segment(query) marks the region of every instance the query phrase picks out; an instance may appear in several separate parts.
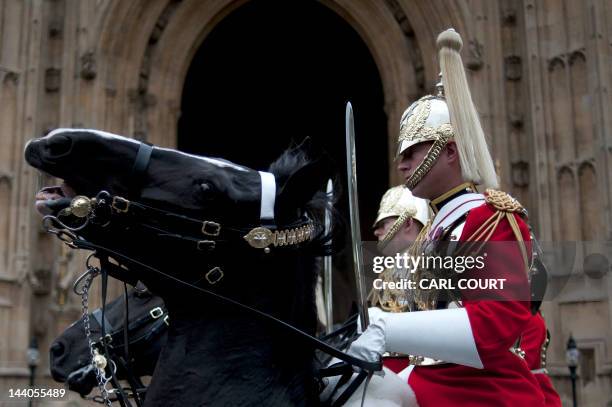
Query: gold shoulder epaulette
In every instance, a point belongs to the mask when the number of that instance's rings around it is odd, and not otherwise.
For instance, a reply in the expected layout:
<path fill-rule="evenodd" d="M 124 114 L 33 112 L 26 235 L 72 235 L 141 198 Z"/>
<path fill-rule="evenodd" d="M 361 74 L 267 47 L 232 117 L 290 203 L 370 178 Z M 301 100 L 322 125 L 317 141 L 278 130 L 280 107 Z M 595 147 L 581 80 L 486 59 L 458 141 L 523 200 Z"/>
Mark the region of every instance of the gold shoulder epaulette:
<path fill-rule="evenodd" d="M 493 189 L 487 189 L 485 192 L 485 201 L 498 211 L 484 222 L 482 227 L 477 230 L 480 234 L 474 233 L 468 240 L 480 240 L 484 232 L 479 232 L 486 224 L 485 230 L 488 233 L 483 240 L 488 241 L 493 231 L 497 226 L 501 219 L 505 217 L 508 221 L 519 246 L 525 267 L 526 272 L 529 273 L 529 257 L 527 253 L 527 249 L 519 226 L 513 214 L 516 213 L 520 216 L 526 215 L 526 211 L 518 201 L 505 192 Z"/>
<path fill-rule="evenodd" d="M 514 198 L 505 192 L 499 190 L 491 189 L 487 189 L 485 192 L 485 201 L 489 204 L 493 206 L 496 210 L 504 212 L 524 212 L 523 206 Z"/>

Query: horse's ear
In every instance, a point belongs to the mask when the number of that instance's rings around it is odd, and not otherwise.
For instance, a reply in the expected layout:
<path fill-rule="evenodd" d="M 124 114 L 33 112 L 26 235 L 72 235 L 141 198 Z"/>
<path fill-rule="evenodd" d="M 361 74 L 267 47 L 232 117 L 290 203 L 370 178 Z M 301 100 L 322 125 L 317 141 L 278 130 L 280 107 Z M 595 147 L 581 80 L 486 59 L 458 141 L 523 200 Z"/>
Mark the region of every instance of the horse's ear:
<path fill-rule="evenodd" d="M 294 147 L 294 150 L 299 150 L 303 153 L 308 156 L 312 156 L 315 152 L 314 153 L 315 148 L 313 142 L 311 138 L 307 136 L 303 139 L 301 143 Z"/>
<path fill-rule="evenodd" d="M 317 160 L 309 163 L 298 170 L 280 187 L 280 191 L 277 198 L 277 209 L 284 210 L 289 210 L 295 208 L 299 208 L 312 199 L 317 192 L 324 189 L 328 180 L 332 175 L 331 164 L 327 158 L 321 158 Z"/>
<path fill-rule="evenodd" d="M 332 162 L 328 155 L 321 151 L 314 151 L 314 147 L 310 139 L 305 139 L 299 146 L 293 149 L 293 153 L 302 156 L 296 161 L 302 164 L 278 185 L 279 190 L 276 207 L 277 211 L 290 211 L 304 206 L 307 202 L 311 200 L 316 193 L 324 189 L 329 178 L 333 177 L 333 167 Z"/>

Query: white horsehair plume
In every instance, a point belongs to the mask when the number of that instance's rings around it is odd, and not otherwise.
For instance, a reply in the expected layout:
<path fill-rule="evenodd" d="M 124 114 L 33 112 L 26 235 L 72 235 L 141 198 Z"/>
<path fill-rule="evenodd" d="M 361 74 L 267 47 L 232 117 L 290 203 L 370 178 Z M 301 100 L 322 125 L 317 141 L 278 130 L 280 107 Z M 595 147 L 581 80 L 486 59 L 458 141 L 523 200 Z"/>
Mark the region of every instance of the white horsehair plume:
<path fill-rule="evenodd" d="M 453 29 L 448 29 L 440 34 L 437 39 L 437 43 L 444 86 L 444 95 L 448 106 L 451 122 L 454 132 L 454 139 L 457 145 L 460 158 L 460 163 L 464 180 L 480 184 L 487 188 L 499 188 L 494 164 L 488 148 L 479 117 L 472 99 L 466 75 L 460 53 L 463 43 L 460 35 Z"/>

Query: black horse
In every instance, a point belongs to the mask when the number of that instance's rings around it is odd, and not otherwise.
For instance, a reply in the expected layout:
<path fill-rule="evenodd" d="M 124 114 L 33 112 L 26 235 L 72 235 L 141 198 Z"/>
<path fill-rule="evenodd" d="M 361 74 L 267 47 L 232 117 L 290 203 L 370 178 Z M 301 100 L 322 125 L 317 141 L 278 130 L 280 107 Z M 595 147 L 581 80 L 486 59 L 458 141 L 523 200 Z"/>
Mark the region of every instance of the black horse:
<path fill-rule="evenodd" d="M 126 298 L 122 295 L 108 303 L 105 310 L 105 331 L 110 334 L 111 340 L 107 347 L 110 353 L 109 357 L 117 367 L 116 379 L 131 380 L 142 386 L 141 377 L 153 375 L 160 352 L 166 342 L 169 317 L 162 299 L 154 295 L 141 283 L 134 288 L 129 290 Z M 66 382 L 70 390 L 77 392 L 83 397 L 89 394 L 98 385 L 91 359 L 90 351 L 84 330 L 84 320 L 81 318 L 69 326 L 52 343 L 50 349 L 50 368 L 53 379 L 58 382 Z M 102 310 L 98 308 L 89 314 L 90 326 L 92 337 L 97 343 L 101 337 Z M 124 338 L 126 303 L 127 301 L 127 314 L 128 356 L 124 351 L 125 338 Z M 100 343 L 95 345 L 101 355 L 104 351 Z"/>
<path fill-rule="evenodd" d="M 145 165 L 141 162 L 142 144 L 134 140 L 92 130 L 58 129 L 43 138 L 30 141 L 25 150 L 26 161 L 37 169 L 64 180 L 63 186 L 43 189 L 37 196 L 37 207 L 45 213 L 57 201 L 79 195 L 93 197 L 103 190 L 108 192 L 97 203 L 116 197 L 127 197 L 133 202 L 113 199 L 112 222 L 92 222 L 77 233 L 89 241 L 121 255 L 116 260 L 134 259 L 126 265 L 125 280 L 141 280 L 154 292 L 162 297 L 172 317 L 167 343 L 162 351 L 147 394 L 146 404 L 150 406 L 240 405 L 295 406 L 318 404 L 318 389 L 314 378 L 313 347 L 301 345 L 289 331 L 256 318 L 239 307 L 202 294 L 192 286 L 205 288 L 276 317 L 310 334 L 316 333 L 316 318 L 314 301 L 315 257 L 328 252 L 328 237 L 322 233 L 321 220 L 327 197 L 320 191 L 332 173 L 328 160 L 314 158 L 308 143 L 286 151 L 269 169 L 276 179 L 273 208 L 274 227 L 288 232 L 284 237 L 297 243 L 269 247 L 265 250 L 251 247 L 243 237 L 262 224 L 263 177 L 259 172 L 224 160 L 195 156 L 164 148 L 153 148 Z M 288 236 L 301 227 L 303 240 Z M 192 223 L 194 219 L 202 220 L 196 231 Z M 204 238 L 192 236 L 201 229 Z"/>

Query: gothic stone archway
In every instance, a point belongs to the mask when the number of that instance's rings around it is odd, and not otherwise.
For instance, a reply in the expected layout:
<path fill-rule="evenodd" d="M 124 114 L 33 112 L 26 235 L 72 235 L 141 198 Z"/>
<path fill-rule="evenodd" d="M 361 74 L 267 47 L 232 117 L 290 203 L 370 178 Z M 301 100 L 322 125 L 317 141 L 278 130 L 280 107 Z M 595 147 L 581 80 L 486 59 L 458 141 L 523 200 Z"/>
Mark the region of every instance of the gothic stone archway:
<path fill-rule="evenodd" d="M 156 144 L 176 147 L 176 125 L 179 113 L 182 88 L 190 64 L 197 49 L 219 21 L 245 2 L 241 0 L 218 0 L 203 2 L 196 0 L 173 1 L 165 0 L 152 1 L 138 0 L 131 2 L 115 1 L 108 9 L 104 21 L 98 28 L 100 32 L 99 46 L 102 59 L 109 59 L 98 91 L 104 111 L 98 121 L 102 127 L 140 138 L 145 138 Z M 322 0 L 321 3 L 333 10 L 350 24 L 359 34 L 369 49 L 380 73 L 388 122 L 389 154 L 391 159 L 400 115 L 407 104 L 429 89 L 429 84 L 434 83 L 437 73 L 434 42 L 435 33 L 450 25 L 465 29 L 465 6 L 462 2 L 449 7 L 439 7 L 427 1 L 389 0 Z M 398 179 L 392 167 L 389 174 L 392 183 Z M 131 21 L 140 21 L 139 25 L 130 25 Z"/>

